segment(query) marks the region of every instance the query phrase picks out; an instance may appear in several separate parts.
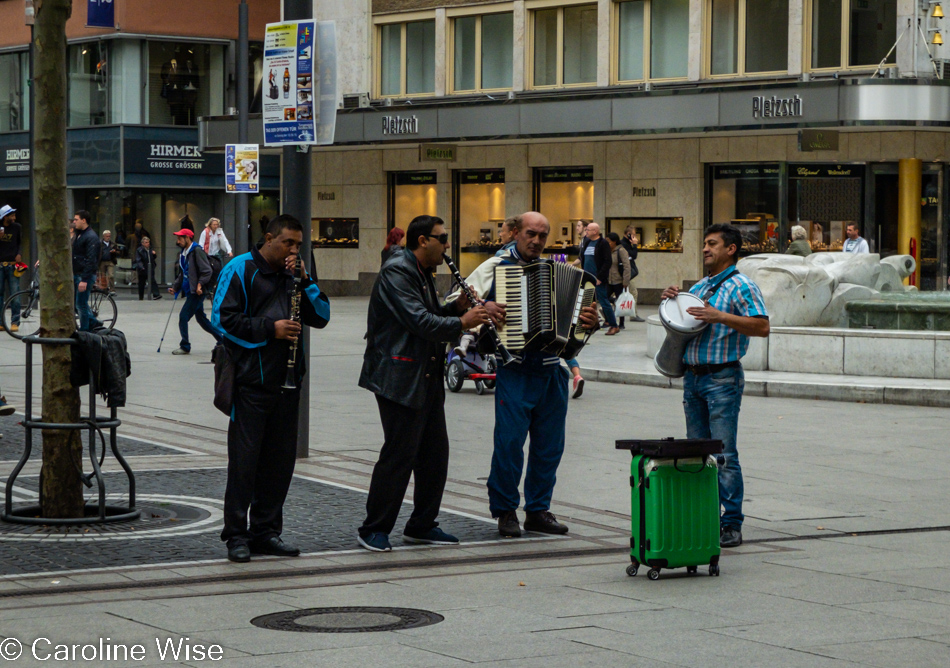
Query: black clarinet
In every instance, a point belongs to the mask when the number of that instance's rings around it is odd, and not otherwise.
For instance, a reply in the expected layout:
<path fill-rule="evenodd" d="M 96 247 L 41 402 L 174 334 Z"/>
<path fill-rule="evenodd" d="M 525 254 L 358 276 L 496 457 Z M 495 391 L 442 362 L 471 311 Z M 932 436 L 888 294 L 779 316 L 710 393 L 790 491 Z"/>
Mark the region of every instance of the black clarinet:
<path fill-rule="evenodd" d="M 482 303 L 478 298 L 471 286 L 466 283 L 462 277 L 458 269 L 449 255 L 443 252 L 443 257 L 456 282 L 469 299 L 470 303 L 474 306 Z M 486 326 L 492 338 L 503 365 L 509 364 L 513 359 L 511 354 L 504 345 L 501 340 L 493 321 L 489 320 Z"/>
<path fill-rule="evenodd" d="M 301 271 L 301 259 L 299 253 L 296 257 L 294 269 L 293 286 L 290 301 L 290 319 L 295 322 L 300 322 L 301 279 L 300 275 Z M 300 338 L 303 332 L 301 331 L 291 345 L 288 358 L 285 383 L 282 386 L 283 389 L 296 389 L 295 377 L 296 367 L 296 355 Z"/>

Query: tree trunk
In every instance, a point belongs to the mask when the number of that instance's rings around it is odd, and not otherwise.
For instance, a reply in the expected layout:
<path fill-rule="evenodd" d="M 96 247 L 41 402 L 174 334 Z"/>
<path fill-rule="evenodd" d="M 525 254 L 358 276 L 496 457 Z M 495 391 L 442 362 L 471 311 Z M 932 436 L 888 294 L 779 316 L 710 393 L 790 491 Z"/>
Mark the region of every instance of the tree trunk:
<path fill-rule="evenodd" d="M 68 338 L 75 330 L 74 293 L 66 200 L 66 96 L 67 90 L 66 23 L 71 14 L 72 0 L 35 0 L 34 51 L 34 80 L 35 110 L 32 155 L 34 174 L 33 201 L 36 221 L 42 297 L 41 337 Z M 44 430 L 40 497 L 43 517 L 52 518 L 73 518 L 82 516 L 84 503 L 81 482 L 75 466 L 83 461 L 79 431 Z M 42 415 L 45 422 L 72 423 L 79 421 L 79 390 L 70 384 L 71 349 L 65 345 L 43 345 Z"/>

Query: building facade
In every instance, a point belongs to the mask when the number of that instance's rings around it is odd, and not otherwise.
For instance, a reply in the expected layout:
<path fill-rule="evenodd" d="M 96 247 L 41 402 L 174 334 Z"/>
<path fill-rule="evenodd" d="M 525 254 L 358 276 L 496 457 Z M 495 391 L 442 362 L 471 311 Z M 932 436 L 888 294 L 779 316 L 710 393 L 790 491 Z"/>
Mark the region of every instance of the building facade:
<path fill-rule="evenodd" d="M 95 231 L 112 230 L 114 241 L 129 237 L 137 221 L 151 234 L 162 264 L 158 279 L 171 281 L 176 250 L 172 233 L 186 214 L 199 231 L 211 215 L 227 221 L 226 230 L 233 239 L 234 202 L 224 191 L 224 155 L 205 153 L 199 149 L 198 117 L 225 114 L 235 104 L 235 66 L 238 19 L 237 4 L 226 0 L 187 2 L 180 0 L 115 0 L 115 29 L 87 28 L 87 1 L 75 0 L 67 29 L 68 146 L 67 181 L 69 210 L 86 209 L 92 213 Z M 5 28 L 0 36 L 0 203 L 17 207 L 21 223 L 30 219 L 30 140 L 29 59 L 30 28 L 25 24 L 24 2 L 1 2 L 0 21 Z M 259 95 L 264 24 L 280 20 L 280 0 L 249 0 L 251 52 L 251 93 Z M 270 156 L 262 166 L 262 192 L 250 200 L 249 220 L 277 214 L 279 187 L 279 160 Z M 127 268 L 132 259 L 125 257 L 120 266 Z"/>
<path fill-rule="evenodd" d="M 315 18 L 337 21 L 342 102 L 334 147 L 314 149 L 312 202 L 315 254 L 322 281 L 341 294 L 368 294 L 387 231 L 421 213 L 438 214 L 450 224 L 453 253 L 465 275 L 497 247 L 499 223 L 507 216 L 537 208 L 553 223 L 549 254 L 576 253 L 575 221 L 596 220 L 610 232 L 635 226 L 641 238 L 638 285 L 644 299 L 655 299 L 662 287 L 701 277 L 702 228 L 715 222 L 740 224 L 746 239 L 744 253 L 785 250 L 791 225 L 803 224 L 815 249 L 840 249 L 847 222 L 856 222 L 876 253 L 914 252 L 920 261 L 922 289 L 943 289 L 948 276 L 946 194 L 950 153 L 950 88 L 943 79 L 942 47 L 931 43 L 944 31 L 934 2 L 907 0 L 522 0 L 507 2 L 436 0 L 330 0 L 314 3 Z M 916 222 L 897 203 L 915 189 L 922 204 Z M 226 133 L 211 120 L 205 137 L 210 148 L 222 145 Z"/>

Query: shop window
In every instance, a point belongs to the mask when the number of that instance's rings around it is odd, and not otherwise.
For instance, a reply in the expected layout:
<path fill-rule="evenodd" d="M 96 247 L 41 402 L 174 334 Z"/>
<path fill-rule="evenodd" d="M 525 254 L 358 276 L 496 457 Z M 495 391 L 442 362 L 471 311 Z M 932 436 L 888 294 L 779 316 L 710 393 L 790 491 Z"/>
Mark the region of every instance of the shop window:
<path fill-rule="evenodd" d="M 885 57 L 897 39 L 897 0 L 810 0 L 808 10 L 810 25 L 810 69 L 835 69 L 877 66 Z M 896 56 L 892 52 L 884 64 L 894 64 Z"/>
<path fill-rule="evenodd" d="M 437 216 L 437 179 L 435 171 L 421 171 L 417 172 L 389 172 L 389 228 L 398 227 L 405 231 L 412 219 L 420 215 Z"/>
<path fill-rule="evenodd" d="M 678 217 L 670 218 L 607 218 L 607 233 L 613 232 L 623 237 L 628 227 L 633 227 L 638 241 L 638 252 L 658 252 L 683 253 L 683 218 Z"/>
<path fill-rule="evenodd" d="M 422 20 L 418 21 L 380 25 L 378 31 L 378 88 L 380 96 L 424 95 L 435 93 L 435 20 Z"/>
<path fill-rule="evenodd" d="M 579 221 L 592 221 L 594 196 L 593 167 L 544 168 L 535 170 L 535 187 L 534 210 L 544 212 L 551 226 L 548 244 L 550 251 L 577 255 L 580 238 L 577 229 Z"/>
<path fill-rule="evenodd" d="M 454 175 L 454 193 L 456 226 L 454 235 L 459 245 L 459 267 L 463 276 L 469 275 L 479 264 L 499 250 L 503 244 L 499 236 L 505 217 L 505 170 L 489 170 L 457 171 Z"/>
<path fill-rule="evenodd" d="M 453 20 L 453 91 L 458 92 L 469 92 L 487 90 L 510 89 L 512 85 L 513 53 L 513 12 L 461 17 Z"/>
<path fill-rule="evenodd" d="M 313 218 L 311 230 L 313 248 L 359 248 L 359 218 Z"/>
<path fill-rule="evenodd" d="M 788 169 L 789 181 L 789 203 L 788 208 L 790 225 L 801 225 L 808 233 L 808 238 L 813 251 L 841 251 L 846 237 L 845 230 L 849 223 L 856 223 L 860 229 L 863 225 L 864 165 L 804 164 L 790 164 Z"/>
<path fill-rule="evenodd" d="M 740 250 L 740 255 L 763 252 L 778 252 L 784 248 L 779 227 L 780 187 L 780 167 L 776 164 L 759 164 L 749 165 L 734 164 L 714 166 L 709 205 L 709 224 L 729 223 L 739 227 L 743 237 L 743 246 Z"/>
<path fill-rule="evenodd" d="M 109 124 L 116 121 L 112 118 L 109 80 L 111 68 L 110 55 L 111 50 L 109 42 L 100 41 L 71 45 L 67 49 L 68 95 L 68 124 L 71 128 Z"/>
<path fill-rule="evenodd" d="M 192 126 L 197 124 L 197 118 L 201 116 L 217 115 L 223 113 L 225 73 L 224 68 L 224 46 L 178 42 L 164 42 L 148 41 L 148 123 L 154 125 L 171 125 Z"/>
<path fill-rule="evenodd" d="M 25 52 L 0 54 L 0 132 L 21 131 L 29 129 L 29 54 Z"/>
<path fill-rule="evenodd" d="M 537 88 L 595 84 L 597 79 L 597 4 L 590 4 L 538 10 L 533 12 L 532 85 Z"/>
<path fill-rule="evenodd" d="M 708 0 L 707 25 L 706 34 L 710 35 L 708 60 L 710 75 L 741 75 L 754 73 L 787 71 L 788 19 L 789 11 L 788 0 Z"/>

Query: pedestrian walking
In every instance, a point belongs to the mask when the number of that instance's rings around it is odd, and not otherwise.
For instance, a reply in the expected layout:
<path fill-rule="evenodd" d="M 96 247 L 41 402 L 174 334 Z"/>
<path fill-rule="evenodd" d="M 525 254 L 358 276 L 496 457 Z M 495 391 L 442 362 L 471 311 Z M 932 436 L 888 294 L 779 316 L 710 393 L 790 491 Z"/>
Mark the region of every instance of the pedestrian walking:
<path fill-rule="evenodd" d="M 639 272 L 636 262 L 638 255 L 638 249 L 639 239 L 636 233 L 636 228 L 632 225 L 628 225 L 624 232 L 624 236 L 621 239 L 621 244 L 626 251 L 629 257 L 631 273 L 629 285 L 629 290 L 634 299 L 634 310 L 635 314 L 631 321 L 634 322 L 644 322 L 643 318 L 636 314 L 636 305 L 638 302 L 638 293 L 635 280 Z"/>
<path fill-rule="evenodd" d="M 221 335 L 211 324 L 204 311 L 203 304 L 207 293 L 205 289 L 212 277 L 212 269 L 207 256 L 199 245 L 194 242 L 193 231 L 184 228 L 175 233 L 177 246 L 182 249 L 178 259 L 178 267 L 175 280 L 168 292 L 176 296 L 180 294 L 184 296 L 184 302 L 179 315 L 179 327 L 181 339 L 179 348 L 173 351 L 172 355 L 188 355 L 191 350 L 188 328 L 189 321 L 194 317 L 201 328 L 210 334 L 220 343 Z"/>
<path fill-rule="evenodd" d="M 80 317 L 80 331 L 88 331 L 102 326 L 101 322 L 94 317 L 88 304 L 90 292 L 94 286 L 100 259 L 101 244 L 98 237 L 89 225 L 92 217 L 88 211 L 80 210 L 74 214 L 73 223 L 75 234 L 72 244 L 72 261 L 75 290 L 75 304 Z"/>
<path fill-rule="evenodd" d="M 403 240 L 406 234 L 401 228 L 395 227 L 387 234 L 386 243 L 384 247 L 381 251 L 381 266 L 394 254 L 403 250 Z"/>
<path fill-rule="evenodd" d="M 292 478 L 295 462 L 301 384 L 309 351 L 302 348 L 302 325 L 323 329 L 330 322 L 330 302 L 300 263 L 299 286 L 295 285 L 294 269 L 303 241 L 303 227 L 297 219 L 283 214 L 270 221 L 263 246 L 234 258 L 222 271 L 212 307 L 212 323 L 223 338 L 225 349 L 233 361 L 234 377 L 231 417 L 228 432 L 228 478 L 224 501 L 224 528 L 220 537 L 227 545 L 229 561 L 248 562 L 252 554 L 298 557 L 300 549 L 282 539 L 282 509 Z M 293 358 L 293 388 L 285 387 L 292 344 L 299 346 Z M 299 289 L 299 315 L 295 320 L 292 310 L 292 295 Z"/>
<path fill-rule="evenodd" d="M 581 259 L 583 269 L 596 277 L 597 281 L 595 292 L 609 328 L 605 335 L 616 335 L 620 330 L 609 297 L 608 289 L 611 260 L 611 252 L 608 242 L 601 236 L 599 224 L 595 223 L 589 223 L 585 230 L 588 242 L 583 248 Z"/>
<path fill-rule="evenodd" d="M 744 486 L 737 448 L 738 419 L 744 387 L 744 374 L 740 360 L 748 349 L 750 337 L 768 337 L 770 330 L 768 315 L 761 292 L 756 284 L 737 270 L 738 252 L 742 245 L 742 236 L 737 228 L 728 224 L 714 224 L 704 231 L 703 262 L 707 275 L 688 291 L 704 300 L 704 306 L 687 308 L 687 313 L 708 324 L 701 334 L 688 343 L 684 356 L 687 369 L 684 378 L 684 406 L 688 438 L 722 440 L 724 453 L 718 455 L 720 504 L 722 508 L 720 543 L 722 547 L 734 547 L 742 544 Z M 675 285 L 662 292 L 662 299 L 675 298 L 680 291 Z"/>
<path fill-rule="evenodd" d="M 568 530 L 550 511 L 557 470 L 564 449 L 568 394 L 568 379 L 558 357 L 530 352 L 515 356 L 513 361 L 498 368 L 496 373 L 494 447 L 487 487 L 491 514 L 498 520 L 498 532 L 504 537 L 521 536 L 521 528 L 516 511 L 520 503 L 519 487 L 524 469 L 524 445 L 530 432 L 528 462 L 524 482 L 525 531 L 564 535 Z M 480 265 L 467 280 L 477 294 L 486 296 L 485 307 L 497 327 L 504 327 L 506 306 L 495 301 L 495 269 L 499 263 L 525 265 L 538 261 L 545 247 L 550 231 L 549 221 L 539 212 L 528 212 L 522 215 L 522 225 L 515 237 L 516 246 L 500 259 L 492 258 Z M 592 306 L 581 309 L 580 320 L 584 328 L 596 328 L 597 312 Z"/>
<path fill-rule="evenodd" d="M 198 242 L 208 257 L 218 258 L 221 262 L 223 267 L 224 259 L 233 257 L 232 247 L 228 241 L 224 232 L 221 228 L 221 221 L 217 218 L 213 217 L 209 219 L 201 233 Z"/>
<path fill-rule="evenodd" d="M 389 536 L 393 529 L 410 480 L 414 476 L 413 511 L 403 532 L 404 542 L 443 545 L 458 544 L 458 539 L 440 529 L 437 520 L 447 475 L 449 446 L 444 409 L 445 394 L 442 369 L 445 356 L 445 343 L 457 339 L 463 330 L 489 322 L 488 314 L 482 306 L 471 308 L 465 296 L 446 306 L 439 302 L 431 271 L 441 264 L 449 241 L 443 221 L 437 217 L 424 215 L 415 217 L 408 226 L 406 248 L 383 265 L 372 290 L 367 320 L 366 348 L 359 385 L 375 394 L 385 439 L 370 481 L 366 518 L 358 531 L 358 544 L 373 552 L 391 551 Z"/>
<path fill-rule="evenodd" d="M 115 273 L 115 268 L 120 250 L 116 244 L 112 241 L 112 234 L 110 230 L 104 230 L 101 235 L 101 239 L 100 258 L 98 271 L 101 289 L 108 291 L 110 294 L 114 294 L 115 283 L 114 279 Z"/>
<path fill-rule="evenodd" d="M 631 267 L 629 257 L 626 250 L 621 244 L 620 236 L 613 232 L 606 237 L 610 250 L 611 263 L 608 278 L 608 293 L 612 306 L 623 291 L 628 289 L 631 281 Z M 625 329 L 624 316 L 617 318 L 619 329 Z"/>
<path fill-rule="evenodd" d="M 19 291 L 19 281 L 15 273 L 17 264 L 22 262 L 21 250 L 22 228 L 16 220 L 16 209 L 6 204 L 0 210 L 0 309 L 13 294 Z M 21 305 L 18 298 L 11 302 L 11 331 L 19 331 Z M 4 329 L 2 323 L 0 323 L 0 330 Z"/>
<path fill-rule="evenodd" d="M 137 271 L 139 300 L 143 300 L 146 290 L 146 285 L 150 285 L 151 289 L 151 300 L 157 300 L 162 298 L 155 277 L 155 269 L 157 262 L 157 254 L 151 247 L 150 237 L 144 237 L 140 245 L 135 254 L 134 267 Z"/>

